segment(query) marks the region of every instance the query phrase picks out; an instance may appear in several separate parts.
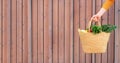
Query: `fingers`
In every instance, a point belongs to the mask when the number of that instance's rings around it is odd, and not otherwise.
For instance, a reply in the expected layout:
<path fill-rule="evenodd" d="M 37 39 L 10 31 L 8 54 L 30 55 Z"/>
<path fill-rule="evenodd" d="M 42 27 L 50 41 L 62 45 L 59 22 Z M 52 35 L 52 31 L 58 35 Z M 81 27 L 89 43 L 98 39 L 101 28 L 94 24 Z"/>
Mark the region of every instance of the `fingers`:
<path fill-rule="evenodd" d="M 100 19 L 100 17 L 96 15 L 95 15 L 90 19 L 93 20 L 95 22 L 99 21 Z"/>

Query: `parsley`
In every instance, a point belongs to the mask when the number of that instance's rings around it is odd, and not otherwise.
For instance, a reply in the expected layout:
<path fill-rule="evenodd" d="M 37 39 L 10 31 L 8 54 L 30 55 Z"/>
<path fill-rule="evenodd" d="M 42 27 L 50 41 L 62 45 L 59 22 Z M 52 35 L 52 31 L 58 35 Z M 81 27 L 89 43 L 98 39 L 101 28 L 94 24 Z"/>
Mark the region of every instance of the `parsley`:
<path fill-rule="evenodd" d="M 97 34 L 101 32 L 104 32 L 109 33 L 116 29 L 116 27 L 117 26 L 113 25 L 107 24 L 109 25 L 104 25 L 100 26 L 94 25 L 91 26 L 92 33 Z"/>
<path fill-rule="evenodd" d="M 114 25 L 107 24 L 109 25 L 102 25 L 101 28 L 102 26 L 102 31 L 108 33 L 109 33 L 116 29 L 116 26 Z"/>
<path fill-rule="evenodd" d="M 101 26 L 93 25 L 92 24 L 91 29 L 94 34 L 96 34 L 100 33 L 102 29 Z"/>

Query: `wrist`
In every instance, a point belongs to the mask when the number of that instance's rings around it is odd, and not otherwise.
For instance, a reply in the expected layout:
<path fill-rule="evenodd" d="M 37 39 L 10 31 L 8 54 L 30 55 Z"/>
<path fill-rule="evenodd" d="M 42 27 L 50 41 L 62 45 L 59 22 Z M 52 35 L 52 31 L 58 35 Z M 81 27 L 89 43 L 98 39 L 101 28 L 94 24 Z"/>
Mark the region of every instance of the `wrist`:
<path fill-rule="evenodd" d="M 100 10 L 96 15 L 98 15 L 100 18 L 106 11 L 106 9 L 102 8 Z"/>

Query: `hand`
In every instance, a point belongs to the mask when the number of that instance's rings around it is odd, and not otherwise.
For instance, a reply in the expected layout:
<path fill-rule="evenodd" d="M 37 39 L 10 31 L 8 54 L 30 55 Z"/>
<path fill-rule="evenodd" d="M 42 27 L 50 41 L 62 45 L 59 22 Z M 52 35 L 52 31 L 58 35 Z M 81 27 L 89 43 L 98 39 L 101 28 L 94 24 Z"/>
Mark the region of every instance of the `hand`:
<path fill-rule="evenodd" d="M 91 20 L 96 21 L 94 22 L 100 21 L 101 16 L 106 12 L 106 9 L 102 8 L 98 11 L 98 13 L 97 14 L 92 16 Z"/>
<path fill-rule="evenodd" d="M 100 21 L 101 16 L 97 15 L 93 15 L 91 19 L 92 20 L 95 22 Z"/>

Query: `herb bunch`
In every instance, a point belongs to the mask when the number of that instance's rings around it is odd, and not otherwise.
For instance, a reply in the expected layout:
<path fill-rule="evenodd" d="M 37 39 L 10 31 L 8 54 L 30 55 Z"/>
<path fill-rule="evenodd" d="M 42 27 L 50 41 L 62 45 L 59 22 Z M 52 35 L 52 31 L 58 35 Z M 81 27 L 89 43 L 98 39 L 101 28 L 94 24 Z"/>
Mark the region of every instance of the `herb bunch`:
<path fill-rule="evenodd" d="M 100 33 L 102 29 L 102 27 L 101 26 L 93 25 L 92 24 L 91 29 L 94 34 Z"/>
<path fill-rule="evenodd" d="M 98 25 L 92 25 L 91 28 L 92 33 L 97 34 L 101 32 L 104 32 L 109 33 L 116 29 L 116 27 L 117 26 L 113 25 L 107 24 L 109 25 L 96 26 Z"/>
<path fill-rule="evenodd" d="M 111 24 L 107 25 L 102 25 L 101 28 L 102 26 L 102 31 L 108 33 L 109 33 L 116 29 L 116 26 L 114 25 L 109 25 Z"/>

